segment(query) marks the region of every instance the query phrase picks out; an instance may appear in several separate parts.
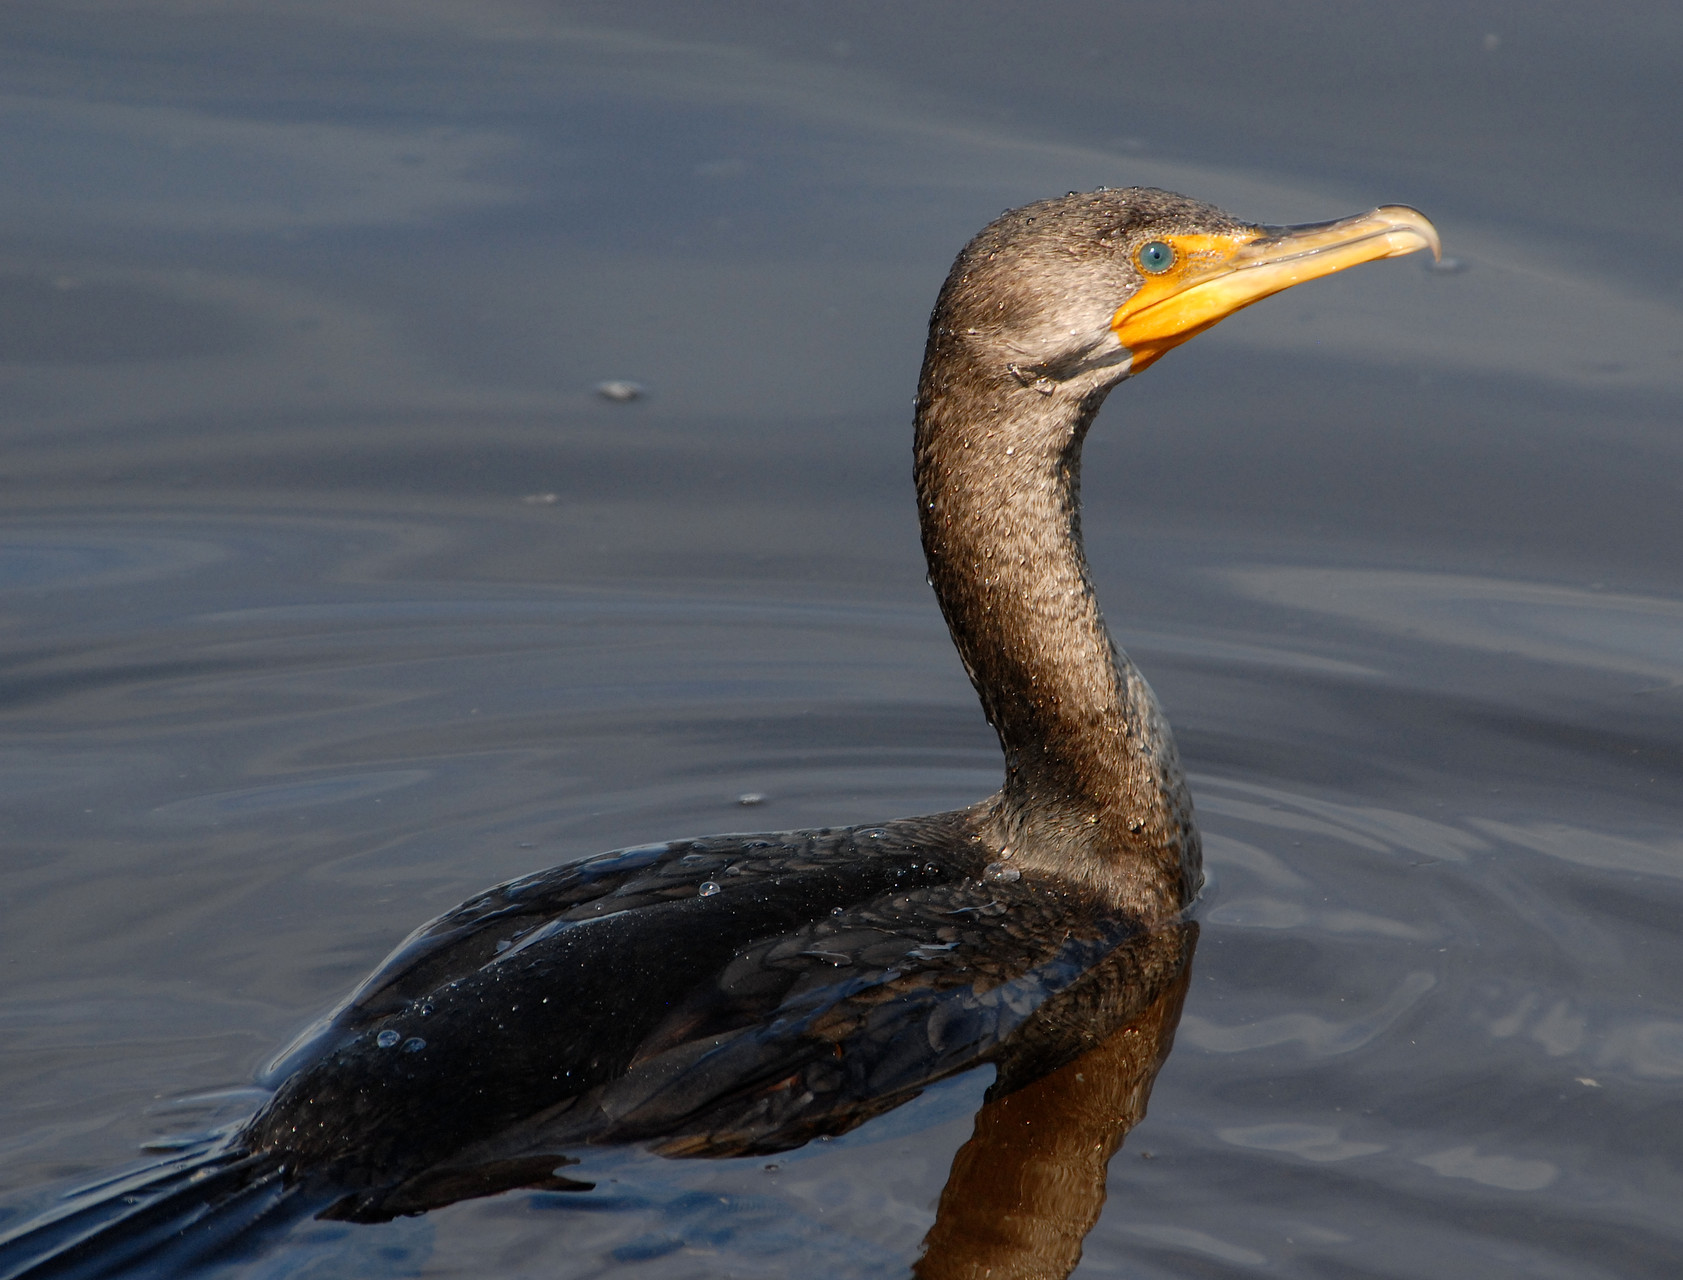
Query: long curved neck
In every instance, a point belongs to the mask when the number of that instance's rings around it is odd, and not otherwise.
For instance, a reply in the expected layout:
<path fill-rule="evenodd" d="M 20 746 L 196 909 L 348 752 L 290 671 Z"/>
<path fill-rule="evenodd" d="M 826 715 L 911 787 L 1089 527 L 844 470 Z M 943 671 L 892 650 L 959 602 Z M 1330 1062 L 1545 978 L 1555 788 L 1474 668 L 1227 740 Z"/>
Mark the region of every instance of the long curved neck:
<path fill-rule="evenodd" d="M 1006 784 L 986 808 L 982 834 L 1017 864 L 1079 880 L 1125 909 L 1150 919 L 1170 914 L 1188 904 L 1201 882 L 1198 841 L 1174 742 L 1149 686 L 1111 641 L 1092 590 L 1080 535 L 1080 447 L 1104 393 L 1075 398 L 959 375 L 932 351 L 918 400 L 915 472 L 929 575 L 957 648 L 1005 752 Z"/>

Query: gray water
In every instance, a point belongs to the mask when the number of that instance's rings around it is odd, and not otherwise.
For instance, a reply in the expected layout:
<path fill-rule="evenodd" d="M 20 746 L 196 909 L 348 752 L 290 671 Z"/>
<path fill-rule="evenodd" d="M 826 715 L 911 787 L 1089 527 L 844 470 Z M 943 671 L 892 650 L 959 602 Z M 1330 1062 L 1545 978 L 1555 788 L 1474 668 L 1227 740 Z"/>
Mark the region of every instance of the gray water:
<path fill-rule="evenodd" d="M 135 1158 L 141 1143 L 246 1114 L 254 1072 L 416 924 L 495 880 L 613 847 L 687 834 L 866 821 L 968 804 L 997 785 L 1000 759 L 923 582 L 908 479 L 910 402 L 929 304 L 956 248 L 1004 206 L 1094 185 L 1160 184 L 1277 223 L 1408 201 L 1433 216 L 1456 270 L 1401 259 L 1305 286 L 1237 316 L 1116 391 L 1087 448 L 1088 547 L 1107 616 L 1166 704 L 1192 777 L 1212 873 L 1186 1016 L 1146 1117 L 1117 1157 L 1079 1276 L 1669 1277 L 1683 1252 L 1683 429 L 1683 10 L 1654 5 L 853 4 L 139 4 L 9 3 L 0 15 L 0 832 L 0 1202 L 17 1209 Z M 672 1162 L 608 1153 L 593 1196 L 511 1194 L 379 1228 L 301 1226 L 252 1274 L 893 1276 L 909 1266 L 985 1084 L 979 1072 L 842 1138 L 769 1161 Z M 615 377 L 647 389 L 629 404 L 593 393 Z"/>

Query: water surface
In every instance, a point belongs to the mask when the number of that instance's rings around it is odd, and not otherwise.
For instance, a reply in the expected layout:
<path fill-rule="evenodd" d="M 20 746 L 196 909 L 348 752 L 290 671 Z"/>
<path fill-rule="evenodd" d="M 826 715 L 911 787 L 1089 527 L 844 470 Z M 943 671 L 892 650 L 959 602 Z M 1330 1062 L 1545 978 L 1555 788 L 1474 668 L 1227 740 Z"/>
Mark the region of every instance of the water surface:
<path fill-rule="evenodd" d="M 1314 5 L 1063 5 L 1026 25 L 1020 6 L 408 5 L 187 6 L 154 1 L 121 7 L 7 6 L 0 212 L 0 821 L 0 1195 L 14 1207 L 133 1159 L 141 1142 L 243 1115 L 260 1065 L 419 922 L 495 880 L 616 846 L 713 831 L 861 822 L 966 804 L 996 786 L 1000 760 L 923 582 L 909 488 L 910 401 L 928 308 L 956 248 L 1003 206 L 1093 185 L 1162 184 L 1275 223 L 1410 201 L 1433 216 L 1460 271 L 1394 261 L 1307 286 L 1238 316 L 1115 393 L 1087 448 L 1088 547 L 1108 617 L 1165 702 L 1191 773 L 1212 872 L 1191 996 L 1149 1114 L 1119 1155 L 1079 1275 L 1667 1276 L 1675 1268 L 1683 1111 L 1683 432 L 1683 165 L 1676 128 L 1683 20 L 1670 9 L 1437 5 L 1341 12 Z M 987 1079 L 982 1072 L 846 1136 L 773 1160 L 674 1163 L 607 1152 L 595 1197 L 512 1194 L 380 1228 L 300 1227 L 263 1266 L 409 1275 L 898 1275 L 910 1264 Z M 616 405 L 591 388 L 630 377 L 648 394 Z"/>

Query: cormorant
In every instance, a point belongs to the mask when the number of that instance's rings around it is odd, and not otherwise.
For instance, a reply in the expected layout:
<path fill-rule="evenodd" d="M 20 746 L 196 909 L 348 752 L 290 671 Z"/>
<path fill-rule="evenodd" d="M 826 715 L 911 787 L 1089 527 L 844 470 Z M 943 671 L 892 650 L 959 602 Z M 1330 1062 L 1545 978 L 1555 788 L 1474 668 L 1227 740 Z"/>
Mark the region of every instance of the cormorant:
<path fill-rule="evenodd" d="M 959 811 L 851 828 L 682 840 L 616 852 L 527 876 L 486 891 L 416 931 L 350 997 L 277 1061 L 274 1095 L 245 1126 L 208 1147 L 96 1190 L 0 1244 L 0 1271 L 102 1273 L 163 1255 L 189 1218 L 253 1217 L 289 1199 L 332 1218 L 375 1221 L 517 1186 L 572 1187 L 557 1170 L 581 1144 L 635 1142 L 674 1157 L 769 1153 L 852 1128 L 949 1074 L 992 1061 L 997 1095 L 1048 1074 L 1149 1006 L 1183 973 L 1192 930 L 1182 922 L 1203 881 L 1193 808 L 1169 728 L 1147 683 L 1110 639 L 1093 593 L 1079 533 L 1079 475 L 1082 441 L 1110 389 L 1235 310 L 1295 284 L 1363 262 L 1438 247 L 1437 233 L 1420 213 L 1398 205 L 1315 226 L 1263 227 L 1169 192 L 1136 188 L 1067 195 L 1006 212 L 959 254 L 933 310 L 916 404 L 915 477 L 929 577 L 961 658 L 1005 753 L 999 793 Z"/>

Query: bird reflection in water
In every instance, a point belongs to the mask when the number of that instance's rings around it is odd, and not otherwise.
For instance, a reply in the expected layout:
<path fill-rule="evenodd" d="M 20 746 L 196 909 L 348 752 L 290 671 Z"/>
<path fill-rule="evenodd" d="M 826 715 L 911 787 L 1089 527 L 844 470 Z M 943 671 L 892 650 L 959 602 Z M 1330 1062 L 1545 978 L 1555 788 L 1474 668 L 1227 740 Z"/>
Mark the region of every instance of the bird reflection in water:
<path fill-rule="evenodd" d="M 1021 1064 L 1008 1052 L 976 1120 L 973 1135 L 957 1153 L 914 1274 L 921 1280 L 1050 1280 L 1068 1275 L 1080 1260 L 1083 1242 L 1104 1207 L 1108 1162 L 1144 1115 L 1153 1083 L 1170 1052 L 1189 983 L 1199 927 L 1188 920 L 1157 929 L 1127 943 L 1095 971 L 1092 989 L 1038 1016 L 1034 1036 L 1045 1037 L 1033 1051 L 1025 1044 Z"/>

